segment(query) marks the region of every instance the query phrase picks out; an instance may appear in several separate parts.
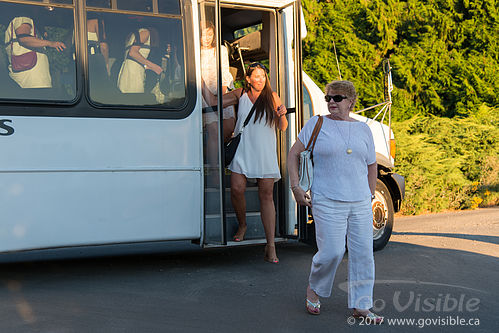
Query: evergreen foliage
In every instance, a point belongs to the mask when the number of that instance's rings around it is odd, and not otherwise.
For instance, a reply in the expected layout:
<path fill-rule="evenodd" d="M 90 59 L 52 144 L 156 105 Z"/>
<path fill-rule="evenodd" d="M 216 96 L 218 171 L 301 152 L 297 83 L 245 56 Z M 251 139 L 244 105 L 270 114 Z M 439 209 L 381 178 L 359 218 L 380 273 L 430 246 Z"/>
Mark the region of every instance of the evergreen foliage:
<path fill-rule="evenodd" d="M 382 97 L 381 87 L 382 59 L 388 56 L 394 69 L 393 74 L 394 91 L 393 96 L 395 108 L 393 116 L 395 120 L 408 119 L 415 115 L 466 116 L 483 104 L 492 107 L 499 105 L 499 82 L 496 78 L 499 71 L 499 11 L 495 0 L 470 1 L 466 0 L 370 0 L 350 1 L 328 0 L 324 1 L 302 0 L 308 33 L 303 45 L 303 61 L 305 70 L 320 86 L 339 77 L 336 64 L 332 39 L 335 39 L 342 78 L 353 81 L 359 91 L 359 108 L 376 104 Z"/>
<path fill-rule="evenodd" d="M 382 60 L 389 57 L 393 70 L 393 128 L 397 142 L 396 171 L 406 177 L 406 197 L 402 207 L 402 214 L 415 214 L 428 211 L 434 212 L 449 209 L 460 209 L 499 204 L 499 81 L 496 76 L 499 71 L 499 12 L 496 0 L 370 0 L 350 1 L 328 0 L 302 0 L 308 33 L 303 43 L 303 69 L 321 86 L 332 80 L 339 78 L 333 45 L 335 41 L 342 78 L 354 82 L 359 94 L 358 109 L 374 105 L 383 100 L 382 83 Z M 372 117 L 374 111 L 365 114 Z"/>
<path fill-rule="evenodd" d="M 397 142 L 396 172 L 406 177 L 406 196 L 401 208 L 402 214 L 417 214 L 423 212 L 434 212 L 450 209 L 463 209 L 481 207 L 499 204 L 499 117 L 498 110 L 489 108 L 484 105 L 472 117 L 451 119 L 443 117 L 415 115 L 412 119 L 393 123 L 393 128 Z"/>

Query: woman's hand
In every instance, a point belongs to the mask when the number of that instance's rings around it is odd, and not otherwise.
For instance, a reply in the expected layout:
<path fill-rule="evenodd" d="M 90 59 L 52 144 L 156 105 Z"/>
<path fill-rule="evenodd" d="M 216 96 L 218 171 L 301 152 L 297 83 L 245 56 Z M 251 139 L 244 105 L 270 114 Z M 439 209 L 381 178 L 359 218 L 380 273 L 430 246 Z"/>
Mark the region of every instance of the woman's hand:
<path fill-rule="evenodd" d="M 159 75 L 163 71 L 161 67 L 159 65 L 152 63 L 145 65 L 145 69 L 148 69 L 153 71 L 157 74 Z"/>
<path fill-rule="evenodd" d="M 285 115 L 286 113 L 287 115 L 287 110 L 285 106 L 283 105 L 281 105 L 277 107 L 276 112 L 276 113 L 279 118 Z"/>
<path fill-rule="evenodd" d="M 60 52 L 63 51 L 66 47 L 64 43 L 63 42 L 55 41 L 49 41 L 49 42 L 48 46 L 54 48 Z"/>
<path fill-rule="evenodd" d="M 310 196 L 299 186 L 293 186 L 292 189 L 293 194 L 297 203 L 298 204 L 304 206 L 312 207 L 311 200 Z"/>

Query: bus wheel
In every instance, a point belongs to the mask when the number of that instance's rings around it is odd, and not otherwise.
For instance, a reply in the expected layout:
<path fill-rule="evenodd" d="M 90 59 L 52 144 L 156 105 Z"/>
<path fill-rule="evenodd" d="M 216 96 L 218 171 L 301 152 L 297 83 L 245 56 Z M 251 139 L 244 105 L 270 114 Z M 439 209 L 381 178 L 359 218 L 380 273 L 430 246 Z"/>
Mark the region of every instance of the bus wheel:
<path fill-rule="evenodd" d="M 375 252 L 384 248 L 388 242 L 392 232 L 394 216 L 394 209 L 392 199 L 389 191 L 385 184 L 381 180 L 377 179 L 375 194 L 375 198 L 372 200 L 373 222 L 373 248 Z"/>

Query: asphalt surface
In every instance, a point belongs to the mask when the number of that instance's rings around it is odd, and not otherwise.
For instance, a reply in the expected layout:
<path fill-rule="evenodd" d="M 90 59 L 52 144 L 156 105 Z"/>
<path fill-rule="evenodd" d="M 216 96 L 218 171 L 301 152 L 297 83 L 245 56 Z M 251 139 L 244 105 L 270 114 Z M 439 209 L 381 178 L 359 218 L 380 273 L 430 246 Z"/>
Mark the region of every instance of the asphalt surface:
<path fill-rule="evenodd" d="M 499 332 L 499 207 L 474 211 L 396 218 L 392 239 L 385 249 L 376 253 L 375 310 L 386 317 L 384 325 L 376 326 L 350 318 L 351 310 L 347 309 L 346 275 L 347 269 L 346 256 L 339 268 L 331 297 L 323 300 L 321 316 L 311 316 L 305 312 L 304 294 L 314 248 L 294 242 L 278 245 L 279 265 L 263 262 L 263 245 L 223 249 L 200 250 L 189 243 L 139 245 L 140 255 L 122 255 L 128 248 L 108 246 L 90 250 L 80 249 L 0 256 L 0 332 L 277 332 L 323 332 L 362 331 L 487 332 Z M 76 259 L 54 260 L 62 256 L 80 258 Z M 104 253 L 112 257 L 93 257 Z"/>

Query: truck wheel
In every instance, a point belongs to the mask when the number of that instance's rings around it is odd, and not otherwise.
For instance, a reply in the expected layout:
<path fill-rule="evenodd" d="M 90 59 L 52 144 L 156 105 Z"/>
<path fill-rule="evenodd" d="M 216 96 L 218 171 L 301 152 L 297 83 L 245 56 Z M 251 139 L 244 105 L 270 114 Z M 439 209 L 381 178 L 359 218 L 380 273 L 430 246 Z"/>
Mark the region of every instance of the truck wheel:
<path fill-rule="evenodd" d="M 388 242 L 392 232 L 394 216 L 394 209 L 392 199 L 389 191 L 385 184 L 381 180 L 377 179 L 375 194 L 375 197 L 372 202 L 373 220 L 373 248 L 375 252 L 384 248 Z"/>

